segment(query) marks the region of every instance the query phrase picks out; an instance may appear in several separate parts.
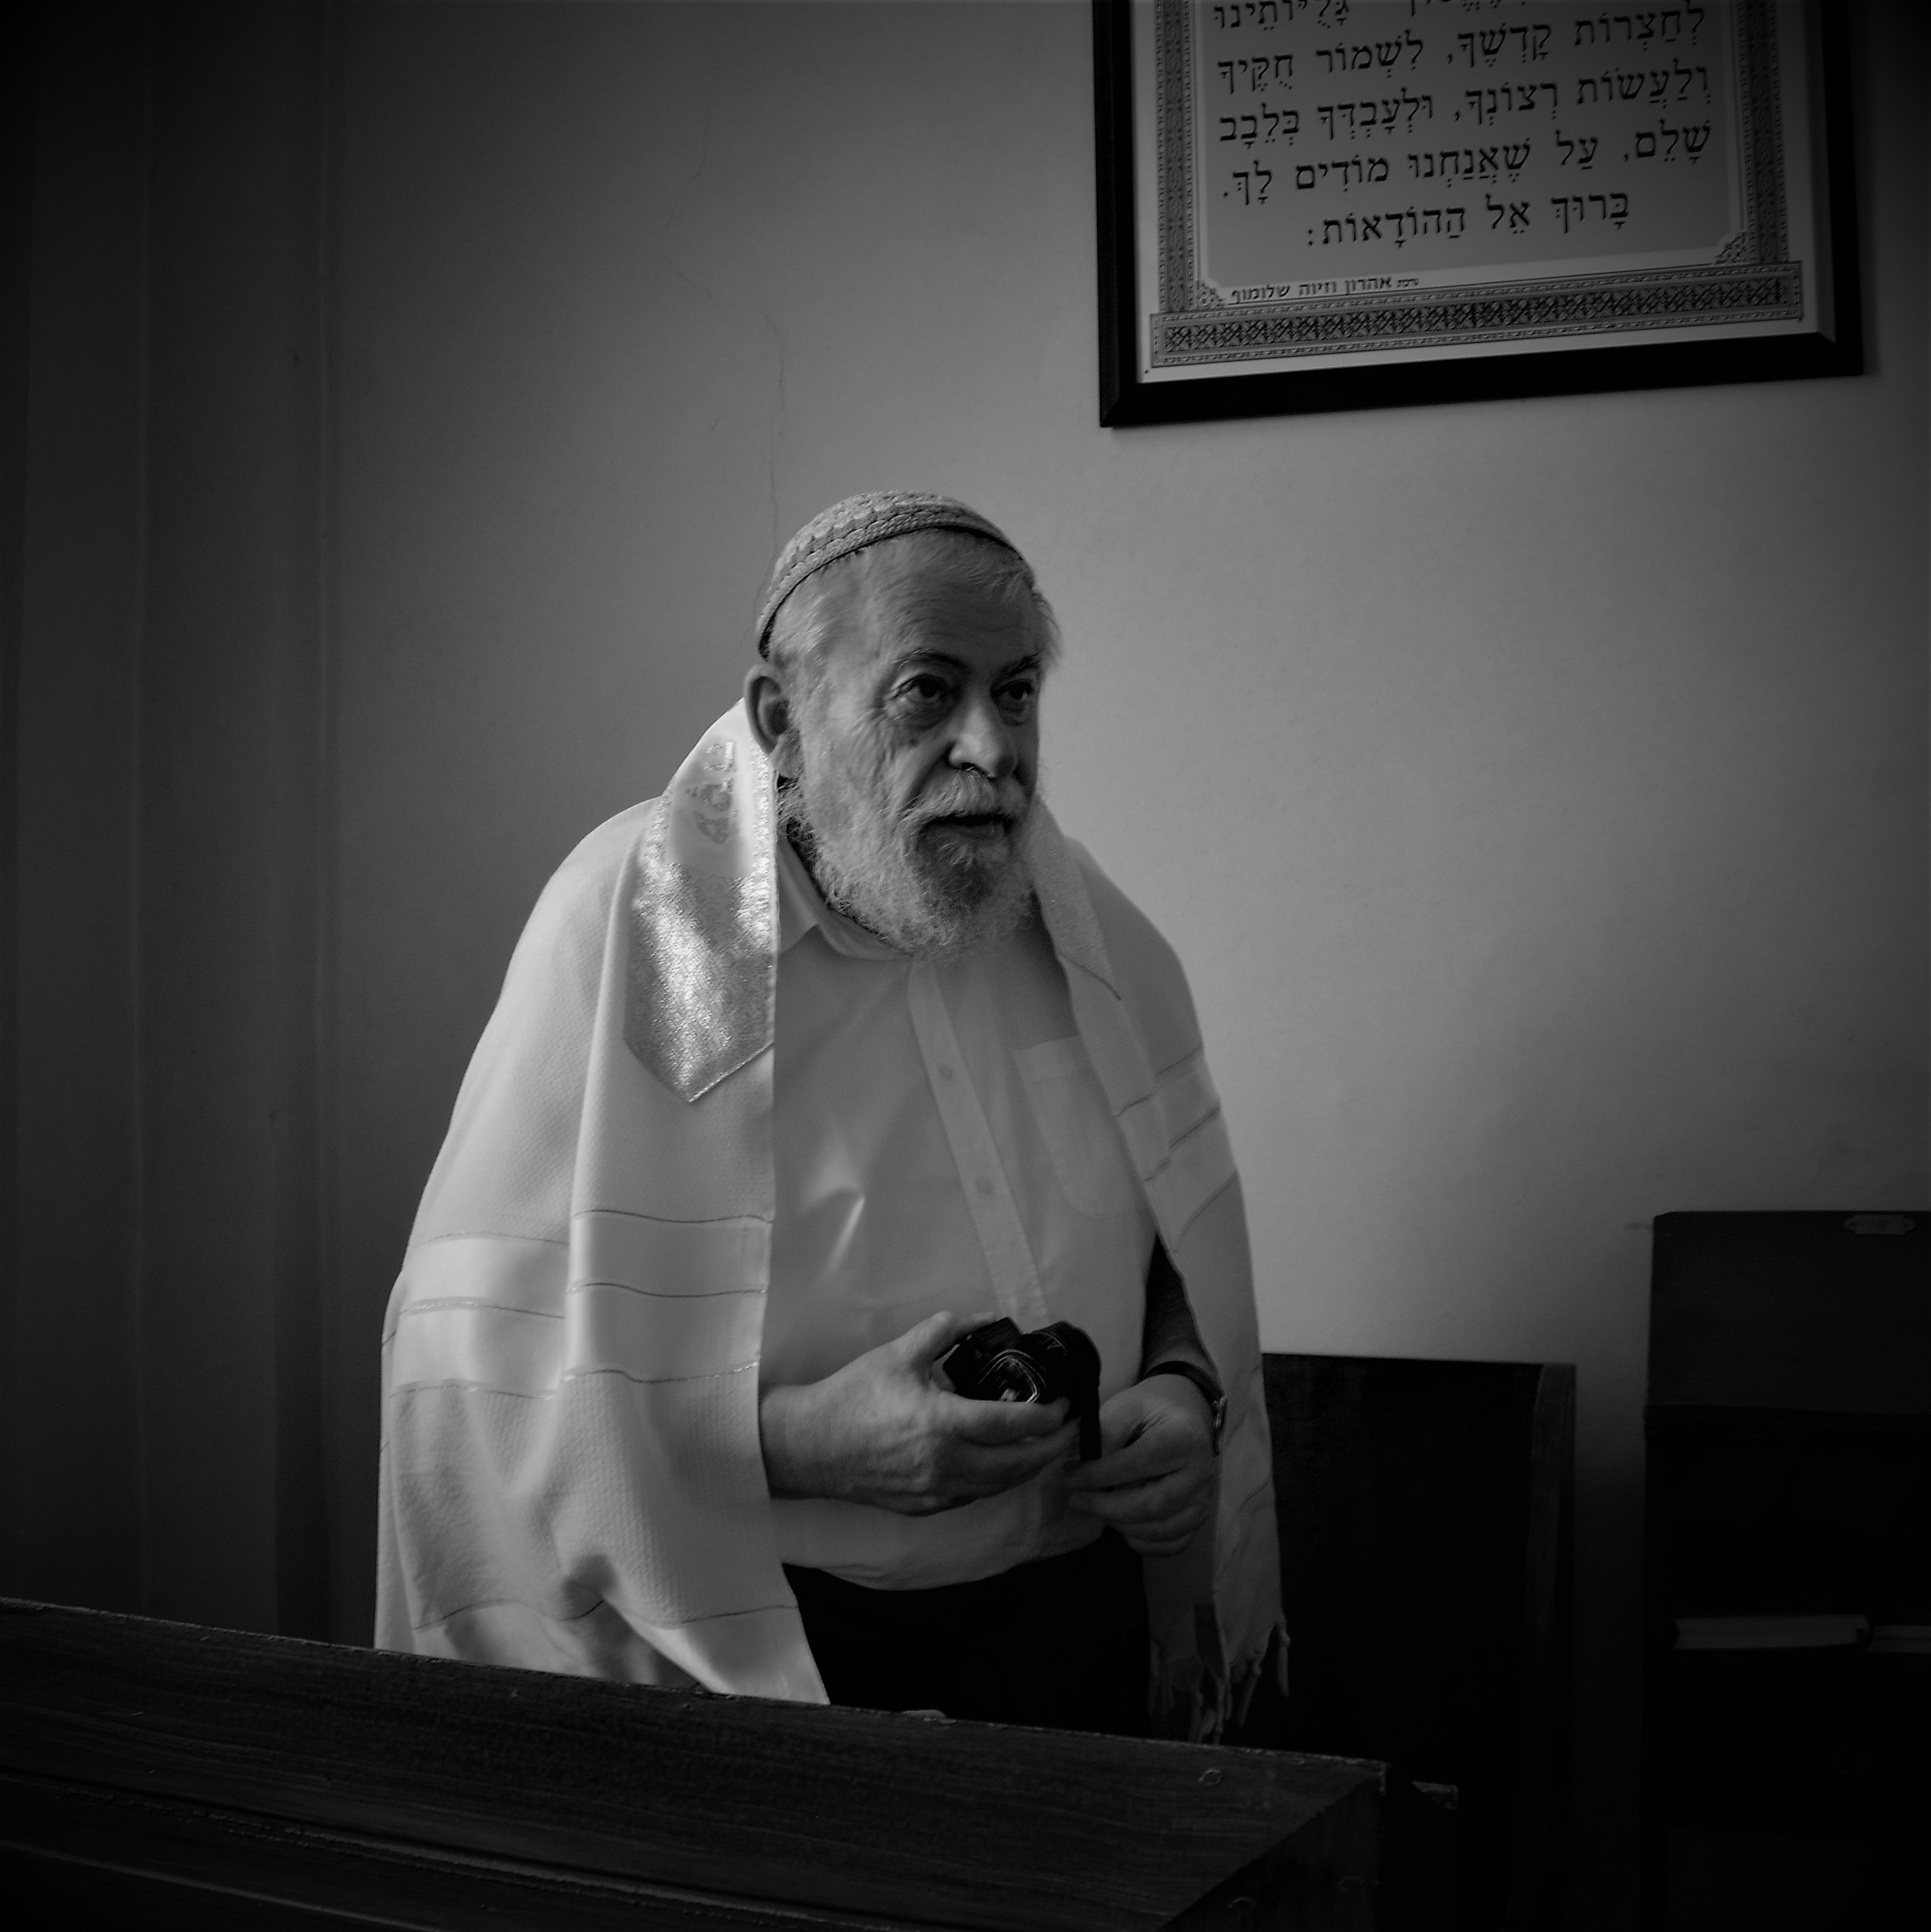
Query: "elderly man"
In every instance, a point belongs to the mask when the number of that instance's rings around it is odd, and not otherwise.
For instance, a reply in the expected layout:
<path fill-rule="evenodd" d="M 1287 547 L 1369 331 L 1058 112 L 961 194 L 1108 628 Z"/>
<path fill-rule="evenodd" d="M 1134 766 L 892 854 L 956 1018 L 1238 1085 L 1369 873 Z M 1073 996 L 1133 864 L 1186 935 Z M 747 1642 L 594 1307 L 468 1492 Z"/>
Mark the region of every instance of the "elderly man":
<path fill-rule="evenodd" d="M 1183 976 L 1170 951 L 1038 801 L 1039 704 L 1057 634 L 1027 565 L 996 527 L 949 498 L 902 493 L 850 498 L 801 530 L 775 565 L 744 700 L 707 733 L 663 795 L 592 833 L 549 884 L 518 949 L 426 1192 L 386 1329 L 378 1642 L 446 1655 L 715 1689 L 1090 1728 L 1215 1735 L 1282 1641 L 1260 1367 L 1240 1194 Z M 986 1401 L 956 1393 L 942 1361 L 959 1338 L 997 1315 L 1028 1331 L 1068 1320 L 1098 1348 L 1099 1453 L 1083 1461 L 1066 1404 Z"/>

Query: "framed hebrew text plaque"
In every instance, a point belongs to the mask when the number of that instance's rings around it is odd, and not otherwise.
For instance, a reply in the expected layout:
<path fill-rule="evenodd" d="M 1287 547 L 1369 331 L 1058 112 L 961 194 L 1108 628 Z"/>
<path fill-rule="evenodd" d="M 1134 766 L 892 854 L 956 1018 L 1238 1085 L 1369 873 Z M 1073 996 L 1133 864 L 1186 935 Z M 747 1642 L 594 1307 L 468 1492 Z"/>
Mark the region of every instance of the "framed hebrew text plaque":
<path fill-rule="evenodd" d="M 1853 373 L 1861 368 L 1842 8 L 1815 0 L 1741 0 L 1605 9 L 1570 0 L 1094 0 L 1102 423 L 1117 425 L 1578 391 Z"/>

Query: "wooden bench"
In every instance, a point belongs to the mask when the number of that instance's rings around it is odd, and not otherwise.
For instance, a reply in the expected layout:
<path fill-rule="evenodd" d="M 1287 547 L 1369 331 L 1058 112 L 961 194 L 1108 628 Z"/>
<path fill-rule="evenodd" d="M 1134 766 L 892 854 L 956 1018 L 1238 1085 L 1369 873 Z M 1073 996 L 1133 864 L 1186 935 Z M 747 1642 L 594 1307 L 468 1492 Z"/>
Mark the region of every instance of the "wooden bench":
<path fill-rule="evenodd" d="M 1234 1746 L 1188 1746 L 743 1699 L 587 1681 L 20 1602 L 0 1604 L 0 1860 L 10 1901 L 42 1900 L 41 1924 L 78 1914 L 155 1927 L 979 1928 L 984 1932 L 1134 1932 L 1135 1928 L 1486 1928 L 1551 1924 L 1558 1900 L 1573 1371 L 1555 1367 L 1270 1355 L 1266 1360 L 1294 1696 L 1258 1699 Z"/>
<path fill-rule="evenodd" d="M 306 1927 L 375 1923 L 415 1927 L 980 1928 L 982 1932 L 1152 1932 L 1158 1927 L 1376 1925 L 1383 1768 L 1370 1764 L 684 1693 L 9 1601 L 0 1604 L 0 1825 L 8 1901 L 39 1900 L 36 1926 L 79 1917 L 143 1927 Z"/>

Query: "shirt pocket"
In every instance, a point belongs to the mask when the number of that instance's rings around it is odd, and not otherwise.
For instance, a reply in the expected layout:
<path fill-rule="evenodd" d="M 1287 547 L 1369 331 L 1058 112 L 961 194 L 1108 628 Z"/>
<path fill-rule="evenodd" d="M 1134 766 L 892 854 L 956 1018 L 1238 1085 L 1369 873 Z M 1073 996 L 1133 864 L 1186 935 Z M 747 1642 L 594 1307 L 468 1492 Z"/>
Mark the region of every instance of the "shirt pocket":
<path fill-rule="evenodd" d="M 1098 1217 L 1132 1212 L 1139 1202 L 1139 1183 L 1081 1040 L 1076 1037 L 1014 1051 L 1013 1057 L 1061 1192 L 1068 1204 L 1082 1214 Z"/>

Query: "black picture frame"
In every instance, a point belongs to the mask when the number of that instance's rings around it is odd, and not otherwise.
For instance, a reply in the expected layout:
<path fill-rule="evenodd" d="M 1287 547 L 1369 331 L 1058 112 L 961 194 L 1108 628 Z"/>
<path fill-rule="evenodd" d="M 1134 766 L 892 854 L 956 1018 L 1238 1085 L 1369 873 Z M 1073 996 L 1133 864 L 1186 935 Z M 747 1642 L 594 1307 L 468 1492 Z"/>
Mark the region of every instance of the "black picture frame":
<path fill-rule="evenodd" d="M 1564 394 L 1861 375 L 1863 367 L 1855 180 L 1852 158 L 1847 9 L 1832 0 L 1813 1 L 1812 54 L 1820 64 L 1821 142 L 1826 182 L 1820 201 L 1828 219 L 1831 331 L 1711 341 L 1620 342 L 1471 357 L 1250 374 L 1203 375 L 1181 382 L 1139 381 L 1134 87 L 1130 0 L 1091 0 L 1097 193 L 1099 412 L 1101 426 L 1112 427 Z"/>

